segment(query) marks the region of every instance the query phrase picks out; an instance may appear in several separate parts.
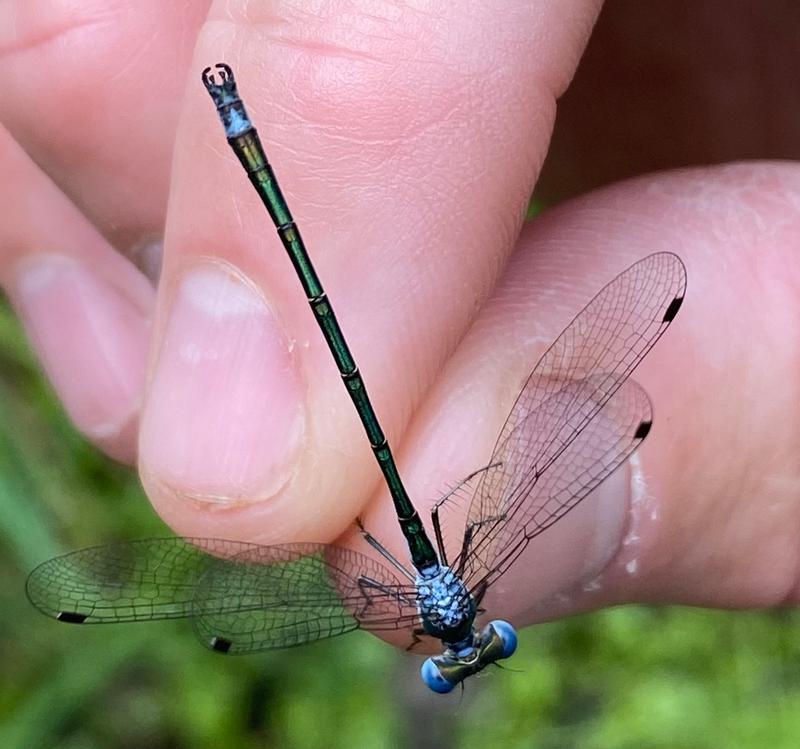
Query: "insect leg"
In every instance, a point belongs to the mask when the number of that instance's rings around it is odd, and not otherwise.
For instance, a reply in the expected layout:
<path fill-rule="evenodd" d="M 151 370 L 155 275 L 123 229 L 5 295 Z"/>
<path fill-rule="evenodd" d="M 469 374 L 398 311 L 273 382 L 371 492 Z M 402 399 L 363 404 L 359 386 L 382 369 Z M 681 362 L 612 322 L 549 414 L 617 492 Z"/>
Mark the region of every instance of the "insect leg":
<path fill-rule="evenodd" d="M 370 533 L 364 527 L 360 518 L 357 518 L 356 521 L 360 532 L 365 541 L 407 578 L 414 583 L 416 578 Z"/>

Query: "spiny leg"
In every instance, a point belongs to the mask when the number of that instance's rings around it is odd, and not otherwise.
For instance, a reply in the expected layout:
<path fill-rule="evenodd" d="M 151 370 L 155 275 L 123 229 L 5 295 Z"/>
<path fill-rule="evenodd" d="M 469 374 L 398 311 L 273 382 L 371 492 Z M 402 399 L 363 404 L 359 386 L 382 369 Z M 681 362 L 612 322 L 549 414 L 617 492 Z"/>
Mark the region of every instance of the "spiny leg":
<path fill-rule="evenodd" d="M 366 530 L 359 516 L 356 520 L 356 522 L 360 532 L 365 541 L 388 561 L 409 580 L 414 582 L 416 578 L 370 533 Z"/>
<path fill-rule="evenodd" d="M 485 595 L 488 588 L 486 581 L 482 581 L 475 590 L 472 595 L 475 603 L 476 609 L 476 614 L 481 614 L 485 613 L 485 609 L 481 608 L 480 605 Z"/>
<path fill-rule="evenodd" d="M 427 632 L 422 627 L 418 627 L 411 630 L 412 640 L 410 644 L 405 648 L 405 652 L 411 652 L 415 647 L 423 642 L 422 636 L 428 636 Z"/>
<path fill-rule="evenodd" d="M 373 599 L 368 591 L 378 591 L 391 598 L 393 598 L 403 605 L 411 606 L 415 603 L 402 593 L 402 592 L 373 579 L 363 575 L 358 578 L 358 586 L 366 602 L 366 606 L 372 605 Z"/>
<path fill-rule="evenodd" d="M 431 511 L 431 517 L 440 558 L 445 566 L 449 566 L 440 523 L 439 512 L 440 508 L 449 502 L 451 498 L 478 475 L 491 469 L 503 465 L 499 461 L 485 466 L 472 472 L 439 499 L 434 505 Z"/>
<path fill-rule="evenodd" d="M 465 529 L 461 550 L 457 558 L 459 562 L 457 571 L 459 575 L 463 574 L 469 548 L 475 531 L 479 529 L 484 525 L 492 523 L 496 523 L 505 519 L 505 514 L 493 517 L 484 519 L 480 521 L 468 524 Z"/>

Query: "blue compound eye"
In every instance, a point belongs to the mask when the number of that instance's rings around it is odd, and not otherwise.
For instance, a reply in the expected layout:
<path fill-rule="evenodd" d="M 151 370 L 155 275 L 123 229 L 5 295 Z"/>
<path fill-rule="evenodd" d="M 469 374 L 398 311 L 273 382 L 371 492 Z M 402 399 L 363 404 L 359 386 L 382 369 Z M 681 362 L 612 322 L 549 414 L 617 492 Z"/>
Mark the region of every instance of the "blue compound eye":
<path fill-rule="evenodd" d="M 504 646 L 503 651 L 503 658 L 508 658 L 516 651 L 518 642 L 517 635 L 515 630 L 512 625 L 505 621 L 501 620 L 493 620 L 490 624 L 502 641 Z"/>
<path fill-rule="evenodd" d="M 455 686 L 445 679 L 442 675 L 438 666 L 435 662 L 433 658 L 427 658 L 421 668 L 421 677 L 425 684 L 432 690 L 442 694 L 449 693 Z"/>

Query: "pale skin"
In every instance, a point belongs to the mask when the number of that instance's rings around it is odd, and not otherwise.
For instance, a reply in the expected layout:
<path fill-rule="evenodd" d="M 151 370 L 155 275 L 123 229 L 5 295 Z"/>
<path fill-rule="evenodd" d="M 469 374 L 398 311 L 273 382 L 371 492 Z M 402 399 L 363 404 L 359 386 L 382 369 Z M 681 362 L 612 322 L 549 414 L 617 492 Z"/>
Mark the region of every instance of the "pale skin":
<path fill-rule="evenodd" d="M 260 205 L 228 148 L 198 74 L 221 59 L 236 67 L 238 82 L 359 365 L 412 497 L 424 518 L 442 491 L 485 463 L 515 395 L 544 348 L 605 282 L 646 253 L 665 250 L 679 254 L 688 268 L 688 298 L 675 323 L 635 375 L 655 403 L 655 427 L 633 463 L 537 542 L 504 580 L 491 612 L 518 625 L 619 602 L 687 603 L 719 607 L 767 607 L 797 603 L 800 538 L 800 421 L 797 417 L 800 368 L 800 170 L 790 162 L 752 162 L 654 174 L 612 184 L 559 206 L 519 232 L 527 200 L 549 147 L 557 104 L 583 53 L 601 3 L 573 0 L 463 4 L 331 2 L 312 12 L 306 2 L 105 2 L 68 12 L 66 2 L 6 3 L 0 21 L 4 76 L 0 118 L 0 278 L 76 427 L 113 457 L 138 466 L 153 506 L 178 534 L 256 541 L 337 540 L 369 553 L 352 526 L 356 516 L 399 557 L 405 549 L 365 438 L 289 265 Z M 569 151 L 555 152 L 561 170 L 544 180 L 554 194 L 581 192 L 588 182 L 607 182 L 637 162 L 630 135 L 595 103 L 620 83 L 591 68 L 592 87 L 577 83 L 560 141 L 603 140 L 571 163 Z M 800 121 L 782 97 L 794 78 L 765 85 L 751 121 L 721 116 L 726 103 L 711 98 L 696 116 L 698 133 L 709 120 L 731 140 L 739 127 L 755 132 L 745 151 L 754 155 L 785 120 Z M 661 165 L 688 163 L 673 121 L 649 132 Z M 724 22 L 764 54 L 781 55 L 769 32 L 733 12 Z M 655 75 L 662 87 L 638 91 L 629 111 L 647 111 L 687 83 Z M 698 79 L 710 78 L 715 38 L 687 51 Z M 154 254 L 141 248 L 164 236 L 163 268 L 157 292 L 142 270 Z M 698 145 L 690 137 L 692 161 L 719 159 L 718 140 Z M 457 532 L 464 507 L 456 504 L 444 522 Z M 757 85 L 733 71 L 727 85 Z M 659 22 L 663 45 L 674 30 Z"/>

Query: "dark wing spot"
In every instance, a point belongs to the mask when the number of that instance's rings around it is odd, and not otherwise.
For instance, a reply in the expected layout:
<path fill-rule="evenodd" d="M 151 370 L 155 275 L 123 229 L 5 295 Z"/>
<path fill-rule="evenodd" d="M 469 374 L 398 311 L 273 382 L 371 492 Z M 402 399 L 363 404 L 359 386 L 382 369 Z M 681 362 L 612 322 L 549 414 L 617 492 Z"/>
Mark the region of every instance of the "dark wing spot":
<path fill-rule="evenodd" d="M 678 297 L 672 300 L 664 314 L 663 321 L 666 322 L 671 322 L 675 317 L 683 302 L 684 297 Z"/>
<path fill-rule="evenodd" d="M 652 421 L 644 421 L 639 424 L 636 431 L 634 436 L 636 439 L 643 440 L 649 433 L 652 427 Z"/>
<path fill-rule="evenodd" d="M 87 615 L 74 612 L 62 611 L 57 614 L 56 619 L 63 622 L 79 624 L 85 622 Z"/>
<path fill-rule="evenodd" d="M 227 653 L 233 645 L 231 641 L 221 637 L 214 637 L 211 641 L 211 647 L 214 651 L 222 653 Z"/>

